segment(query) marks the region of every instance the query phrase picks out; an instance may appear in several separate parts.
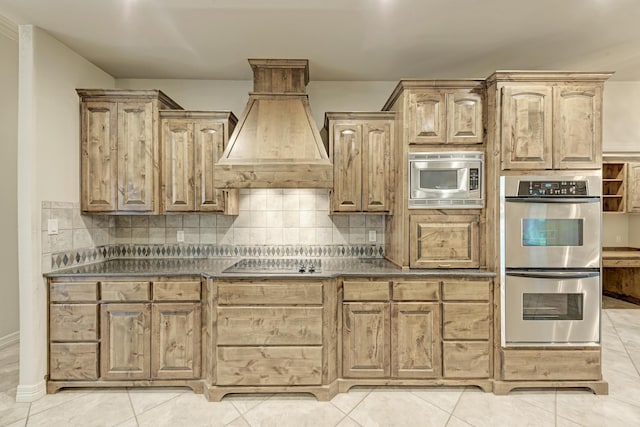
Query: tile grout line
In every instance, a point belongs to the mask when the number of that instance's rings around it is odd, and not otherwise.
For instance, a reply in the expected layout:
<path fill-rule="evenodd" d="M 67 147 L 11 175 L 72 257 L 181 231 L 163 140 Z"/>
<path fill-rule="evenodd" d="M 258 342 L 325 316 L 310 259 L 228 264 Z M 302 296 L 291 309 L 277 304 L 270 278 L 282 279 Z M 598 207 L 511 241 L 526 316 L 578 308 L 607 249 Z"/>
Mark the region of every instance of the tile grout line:
<path fill-rule="evenodd" d="M 465 387 L 459 397 L 451 412 L 451 414 L 448 420 L 447 419 L 447 424 L 448 424 L 450 420 L 454 415 L 454 413 L 462 398 L 462 396 L 470 389 L 467 387 Z M 461 419 L 461 421 L 462 421 L 474 427 L 476 425 L 472 423 Z M 486 391 L 482 390 L 483 392 L 487 393 Z"/>
<path fill-rule="evenodd" d="M 361 424 L 350 417 L 350 414 L 360 405 L 364 402 L 364 400 L 378 387 L 373 387 L 351 410 L 347 412 L 343 418 L 341 419 L 339 423 L 343 421 L 344 419 L 349 418 L 353 421 L 360 426 L 361 426 Z M 341 412 L 344 413 L 344 411 L 343 411 L 334 404 L 330 402 L 333 406 Z"/>
<path fill-rule="evenodd" d="M 136 424 L 139 427 L 139 423 L 138 421 L 136 412 L 132 402 L 131 396 L 129 392 L 130 388 L 126 388 L 128 400 L 129 400 L 130 406 L 132 410 Z"/>
<path fill-rule="evenodd" d="M 629 352 L 625 343 L 620 336 L 617 329 L 615 324 L 611 318 L 608 313 L 605 313 L 609 319 L 616 334 L 618 338 L 622 344 L 625 351 L 625 352 L 629 358 L 630 361 L 636 371 L 636 372 L 640 377 L 640 370 L 634 361 Z"/>

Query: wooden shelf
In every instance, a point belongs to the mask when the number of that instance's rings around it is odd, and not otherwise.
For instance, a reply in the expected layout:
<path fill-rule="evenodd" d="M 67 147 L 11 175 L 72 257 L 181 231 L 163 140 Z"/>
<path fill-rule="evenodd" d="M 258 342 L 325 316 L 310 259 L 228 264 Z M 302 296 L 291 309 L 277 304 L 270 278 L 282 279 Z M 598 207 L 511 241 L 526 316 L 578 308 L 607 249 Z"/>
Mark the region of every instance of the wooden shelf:
<path fill-rule="evenodd" d="M 603 202 L 602 206 L 603 212 L 614 213 L 622 213 L 626 212 L 625 182 L 626 164 L 618 162 L 603 163 L 602 172 L 602 180 Z"/>

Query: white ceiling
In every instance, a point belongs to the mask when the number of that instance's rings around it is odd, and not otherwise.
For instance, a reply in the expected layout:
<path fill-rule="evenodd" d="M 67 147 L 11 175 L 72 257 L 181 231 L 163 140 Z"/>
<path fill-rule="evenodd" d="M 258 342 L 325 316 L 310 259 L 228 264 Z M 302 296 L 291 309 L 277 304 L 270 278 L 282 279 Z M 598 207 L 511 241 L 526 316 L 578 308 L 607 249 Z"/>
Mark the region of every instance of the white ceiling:
<path fill-rule="evenodd" d="M 117 78 L 252 79 L 246 58 L 309 58 L 311 80 L 397 80 L 401 78 L 483 78 L 497 69 L 531 69 L 616 71 L 615 80 L 640 80 L 640 0 L 0 0 L 0 13 L 15 22 L 39 26 L 83 56 Z"/>

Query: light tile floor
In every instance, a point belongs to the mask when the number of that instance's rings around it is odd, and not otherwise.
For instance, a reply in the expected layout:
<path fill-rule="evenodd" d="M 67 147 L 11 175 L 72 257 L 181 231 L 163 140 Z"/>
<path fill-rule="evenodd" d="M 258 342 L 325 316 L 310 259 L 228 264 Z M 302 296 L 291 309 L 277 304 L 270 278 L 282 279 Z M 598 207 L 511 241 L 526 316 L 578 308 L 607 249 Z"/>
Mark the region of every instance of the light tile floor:
<path fill-rule="evenodd" d="M 588 391 L 562 389 L 514 391 L 507 396 L 497 396 L 472 388 L 403 388 L 397 387 L 355 388 L 348 393 L 338 395 L 330 402 L 319 402 L 307 395 L 239 395 L 226 397 L 221 403 L 208 402 L 203 396 L 182 388 L 101 390 L 97 389 L 69 390 L 46 396 L 33 403 L 15 403 L 15 396 L 18 379 L 18 345 L 0 350 L 0 426 L 190 426 L 294 426 L 338 426 L 342 427 L 373 426 L 447 426 L 452 427 L 485 426 L 547 426 L 568 427 L 591 426 L 640 426 L 640 307 L 605 298 L 603 321 L 603 376 L 609 383 L 610 395 L 597 396 Z"/>

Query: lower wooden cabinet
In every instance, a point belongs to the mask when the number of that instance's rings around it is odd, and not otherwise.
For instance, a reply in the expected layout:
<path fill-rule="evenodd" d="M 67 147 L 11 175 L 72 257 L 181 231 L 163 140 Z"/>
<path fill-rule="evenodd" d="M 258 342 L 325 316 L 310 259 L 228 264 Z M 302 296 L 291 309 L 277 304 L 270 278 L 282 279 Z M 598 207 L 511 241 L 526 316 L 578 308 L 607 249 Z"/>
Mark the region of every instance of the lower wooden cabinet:
<path fill-rule="evenodd" d="M 440 375 L 441 354 L 440 349 L 440 311 L 438 303 L 393 303 L 391 317 L 391 360 L 392 364 L 391 375 L 397 378 L 434 378 Z"/>
<path fill-rule="evenodd" d="M 390 303 L 345 303 L 343 307 L 343 368 L 342 372 L 344 377 L 379 378 L 389 377 L 390 373 Z"/>

